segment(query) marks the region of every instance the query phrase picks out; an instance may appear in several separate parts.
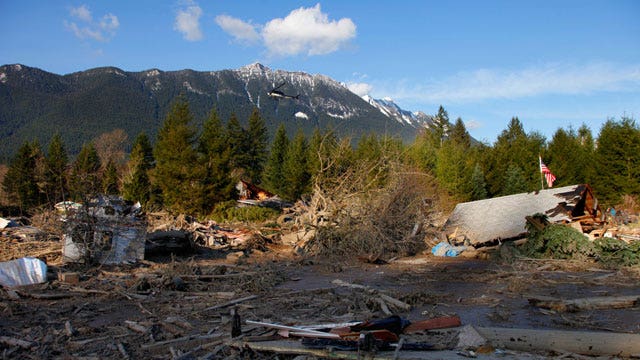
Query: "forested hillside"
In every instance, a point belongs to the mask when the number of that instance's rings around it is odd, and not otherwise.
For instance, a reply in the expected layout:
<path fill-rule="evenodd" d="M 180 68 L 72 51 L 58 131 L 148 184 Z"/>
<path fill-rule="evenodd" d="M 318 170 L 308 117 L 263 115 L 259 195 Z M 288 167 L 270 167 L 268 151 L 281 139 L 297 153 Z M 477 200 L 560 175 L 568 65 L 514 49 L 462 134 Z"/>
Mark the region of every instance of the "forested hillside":
<path fill-rule="evenodd" d="M 153 140 L 175 97 L 182 95 L 189 102 L 195 126 L 200 129 L 210 109 L 215 109 L 225 122 L 233 113 L 244 126 L 254 108 L 259 109 L 267 127 L 268 132 L 271 137 L 280 123 L 284 124 L 288 134 L 292 137 L 300 128 L 309 137 L 314 128 L 331 129 L 338 135 L 358 137 L 363 134 L 373 133 L 397 136 L 412 142 L 418 130 L 426 123 L 411 123 L 384 113 L 340 84 L 326 76 L 269 69 L 259 64 L 253 64 L 239 69 L 204 72 L 186 70 L 165 72 L 155 69 L 139 72 L 128 72 L 112 67 L 98 68 L 65 75 L 57 75 L 42 70 L 21 65 L 7 65 L 0 67 L 0 162 L 5 162 L 18 148 L 22 142 L 36 140 L 46 145 L 55 133 L 59 133 L 73 157 L 80 152 L 82 144 L 106 132 L 121 128 L 131 140 L 142 130 Z M 297 95 L 295 99 L 270 97 L 266 93 L 280 85 L 280 91 Z"/>

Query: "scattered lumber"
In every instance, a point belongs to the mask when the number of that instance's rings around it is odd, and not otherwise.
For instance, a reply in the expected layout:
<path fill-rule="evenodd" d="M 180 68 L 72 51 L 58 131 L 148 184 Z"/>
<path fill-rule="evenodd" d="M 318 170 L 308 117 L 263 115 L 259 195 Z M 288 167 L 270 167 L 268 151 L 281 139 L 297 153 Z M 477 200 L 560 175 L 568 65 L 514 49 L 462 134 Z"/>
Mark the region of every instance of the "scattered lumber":
<path fill-rule="evenodd" d="M 11 337 L 5 336 L 0 336 L 0 343 L 10 346 L 15 346 L 20 347 L 26 349 L 30 348 L 35 345 L 35 343 Z"/>
<path fill-rule="evenodd" d="M 476 327 L 477 332 L 494 346 L 523 351 L 549 351 L 574 353 L 584 355 L 628 357 L 634 355 L 640 354 L 640 334 L 617 333 L 607 332 L 566 331 L 560 330 L 538 330 L 510 328 Z"/>
<path fill-rule="evenodd" d="M 575 312 L 583 310 L 612 309 L 630 308 L 633 307 L 640 306 L 640 295 L 632 295 L 628 296 L 600 297 L 581 298 L 566 300 L 548 297 L 543 297 L 529 298 L 528 300 L 531 305 L 542 308 L 563 312 Z"/>
<path fill-rule="evenodd" d="M 249 296 L 233 300 L 230 301 L 223 304 L 217 305 L 203 309 L 201 312 L 213 310 L 223 308 L 230 306 L 235 305 L 239 303 L 255 299 L 259 296 L 256 295 L 251 295 Z"/>
<path fill-rule="evenodd" d="M 409 334 L 427 330 L 442 329 L 444 328 L 457 327 L 461 325 L 461 319 L 457 316 L 452 316 L 448 317 L 441 317 L 430 319 L 413 322 L 403 329 L 403 333 Z"/>

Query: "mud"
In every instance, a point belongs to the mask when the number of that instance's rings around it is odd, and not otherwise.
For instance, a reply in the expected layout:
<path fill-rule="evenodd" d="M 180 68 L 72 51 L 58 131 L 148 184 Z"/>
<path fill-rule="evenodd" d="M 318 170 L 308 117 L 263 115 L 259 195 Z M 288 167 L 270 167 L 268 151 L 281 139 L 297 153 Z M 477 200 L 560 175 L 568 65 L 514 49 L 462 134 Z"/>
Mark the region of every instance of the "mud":
<path fill-rule="evenodd" d="M 282 246 L 275 246 L 262 251 L 246 251 L 229 256 L 227 252 L 205 251 L 189 257 L 167 257 L 135 265 L 86 267 L 50 263 L 52 272 L 80 271 L 81 281 L 77 284 L 69 284 L 56 280 L 15 290 L 20 299 L 12 299 L 7 291 L 0 291 L 0 336 L 27 341 L 29 345 L 23 347 L 0 343 L 0 354 L 5 358 L 39 359 L 60 358 L 64 359 L 141 358 L 160 359 L 223 358 L 273 358 L 274 354 L 265 354 L 229 346 L 231 327 L 230 309 L 235 306 L 242 319 L 300 325 L 368 320 L 387 316 L 376 300 L 377 294 L 383 293 L 411 305 L 411 310 L 389 307 L 394 313 L 410 320 L 417 320 L 446 315 L 459 315 L 463 325 L 545 329 L 593 330 L 640 333 L 640 308 L 559 313 L 530 306 L 527 298 L 542 295 L 568 299 L 582 297 L 638 294 L 640 280 L 640 269 L 610 270 L 576 262 L 515 259 L 508 263 L 462 258 L 438 258 L 428 255 L 400 259 L 384 265 L 372 265 L 356 260 L 334 260 L 298 257 Z M 243 338 L 272 335 L 269 330 L 255 326 L 243 325 Z M 335 280 L 362 286 L 353 287 L 336 285 Z M 287 355 L 277 355 L 281 359 L 294 358 Z"/>

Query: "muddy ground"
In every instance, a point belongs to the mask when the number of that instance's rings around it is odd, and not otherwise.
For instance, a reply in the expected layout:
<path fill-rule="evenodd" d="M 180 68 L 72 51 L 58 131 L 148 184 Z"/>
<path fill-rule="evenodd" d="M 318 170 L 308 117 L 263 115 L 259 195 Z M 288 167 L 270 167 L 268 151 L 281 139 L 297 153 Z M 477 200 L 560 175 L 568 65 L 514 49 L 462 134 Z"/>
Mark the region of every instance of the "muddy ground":
<path fill-rule="evenodd" d="M 56 249 L 60 244 L 45 242 L 19 245 L 0 238 L 2 255 L 14 257 L 17 248 L 26 255 L 38 255 L 48 260 L 52 280 L 44 284 L 18 288 L 15 294 L 0 289 L 0 357 L 5 358 L 36 359 L 98 359 L 111 358 L 150 359 L 291 359 L 296 356 L 257 351 L 232 345 L 230 310 L 236 308 L 242 319 L 296 325 L 358 321 L 387 317 L 378 295 L 385 294 L 412 306 L 408 310 L 385 303 L 391 312 L 412 321 L 447 315 L 458 315 L 463 325 L 541 329 L 590 330 L 640 333 L 640 308 L 563 312 L 542 309 L 529 305 L 528 297 L 549 296 L 568 299 L 586 297 L 637 294 L 640 282 L 640 269 L 608 270 L 592 264 L 553 260 L 512 259 L 500 261 L 457 258 L 438 258 L 428 255 L 400 259 L 381 265 L 365 263 L 359 260 L 331 260 L 296 256 L 286 247 L 270 244 L 261 250 L 230 251 L 214 251 L 201 248 L 198 253 L 185 256 L 149 259 L 137 265 L 86 267 L 61 263 Z M 240 340 L 253 340 L 274 335 L 273 331 L 259 326 L 243 324 Z M 79 272 L 80 282 L 72 285 L 55 279 L 56 273 Z M 452 340 L 443 337 L 429 340 L 443 346 Z M 541 353 L 541 357 L 568 357 L 562 354 Z M 10 344 L 14 339 L 24 342 Z"/>

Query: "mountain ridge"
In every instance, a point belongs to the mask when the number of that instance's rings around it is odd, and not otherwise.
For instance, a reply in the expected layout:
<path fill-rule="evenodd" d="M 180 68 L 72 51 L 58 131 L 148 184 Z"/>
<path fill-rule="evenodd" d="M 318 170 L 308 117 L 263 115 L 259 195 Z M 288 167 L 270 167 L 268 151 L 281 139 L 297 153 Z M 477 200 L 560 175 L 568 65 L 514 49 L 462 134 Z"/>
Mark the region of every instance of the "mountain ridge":
<path fill-rule="evenodd" d="M 254 63 L 237 68 L 212 71 L 197 71 L 189 69 L 165 71 L 155 68 L 131 73 L 112 66 L 94 68 L 62 75 L 20 64 L 0 65 L 0 156 L 7 160 L 23 141 L 37 139 L 45 146 L 54 133 L 59 132 L 72 154 L 77 153 L 83 142 L 89 141 L 102 133 L 118 128 L 124 129 L 131 140 L 142 130 L 154 138 L 175 97 L 182 94 L 190 103 L 196 126 L 200 126 L 211 109 L 215 107 L 225 123 L 233 112 L 241 122 L 245 124 L 254 106 L 258 108 L 271 134 L 283 122 L 289 134 L 293 134 L 300 128 L 309 135 L 315 127 L 334 129 L 338 135 L 357 137 L 367 133 L 389 134 L 411 142 L 421 127 L 429 126 L 430 116 L 422 113 L 422 117 L 401 109 L 393 102 L 360 97 L 352 92 L 344 85 L 325 75 L 295 71 L 273 70 L 259 63 Z M 266 93 L 282 84 L 282 92 L 298 95 L 298 99 L 274 99 Z"/>

